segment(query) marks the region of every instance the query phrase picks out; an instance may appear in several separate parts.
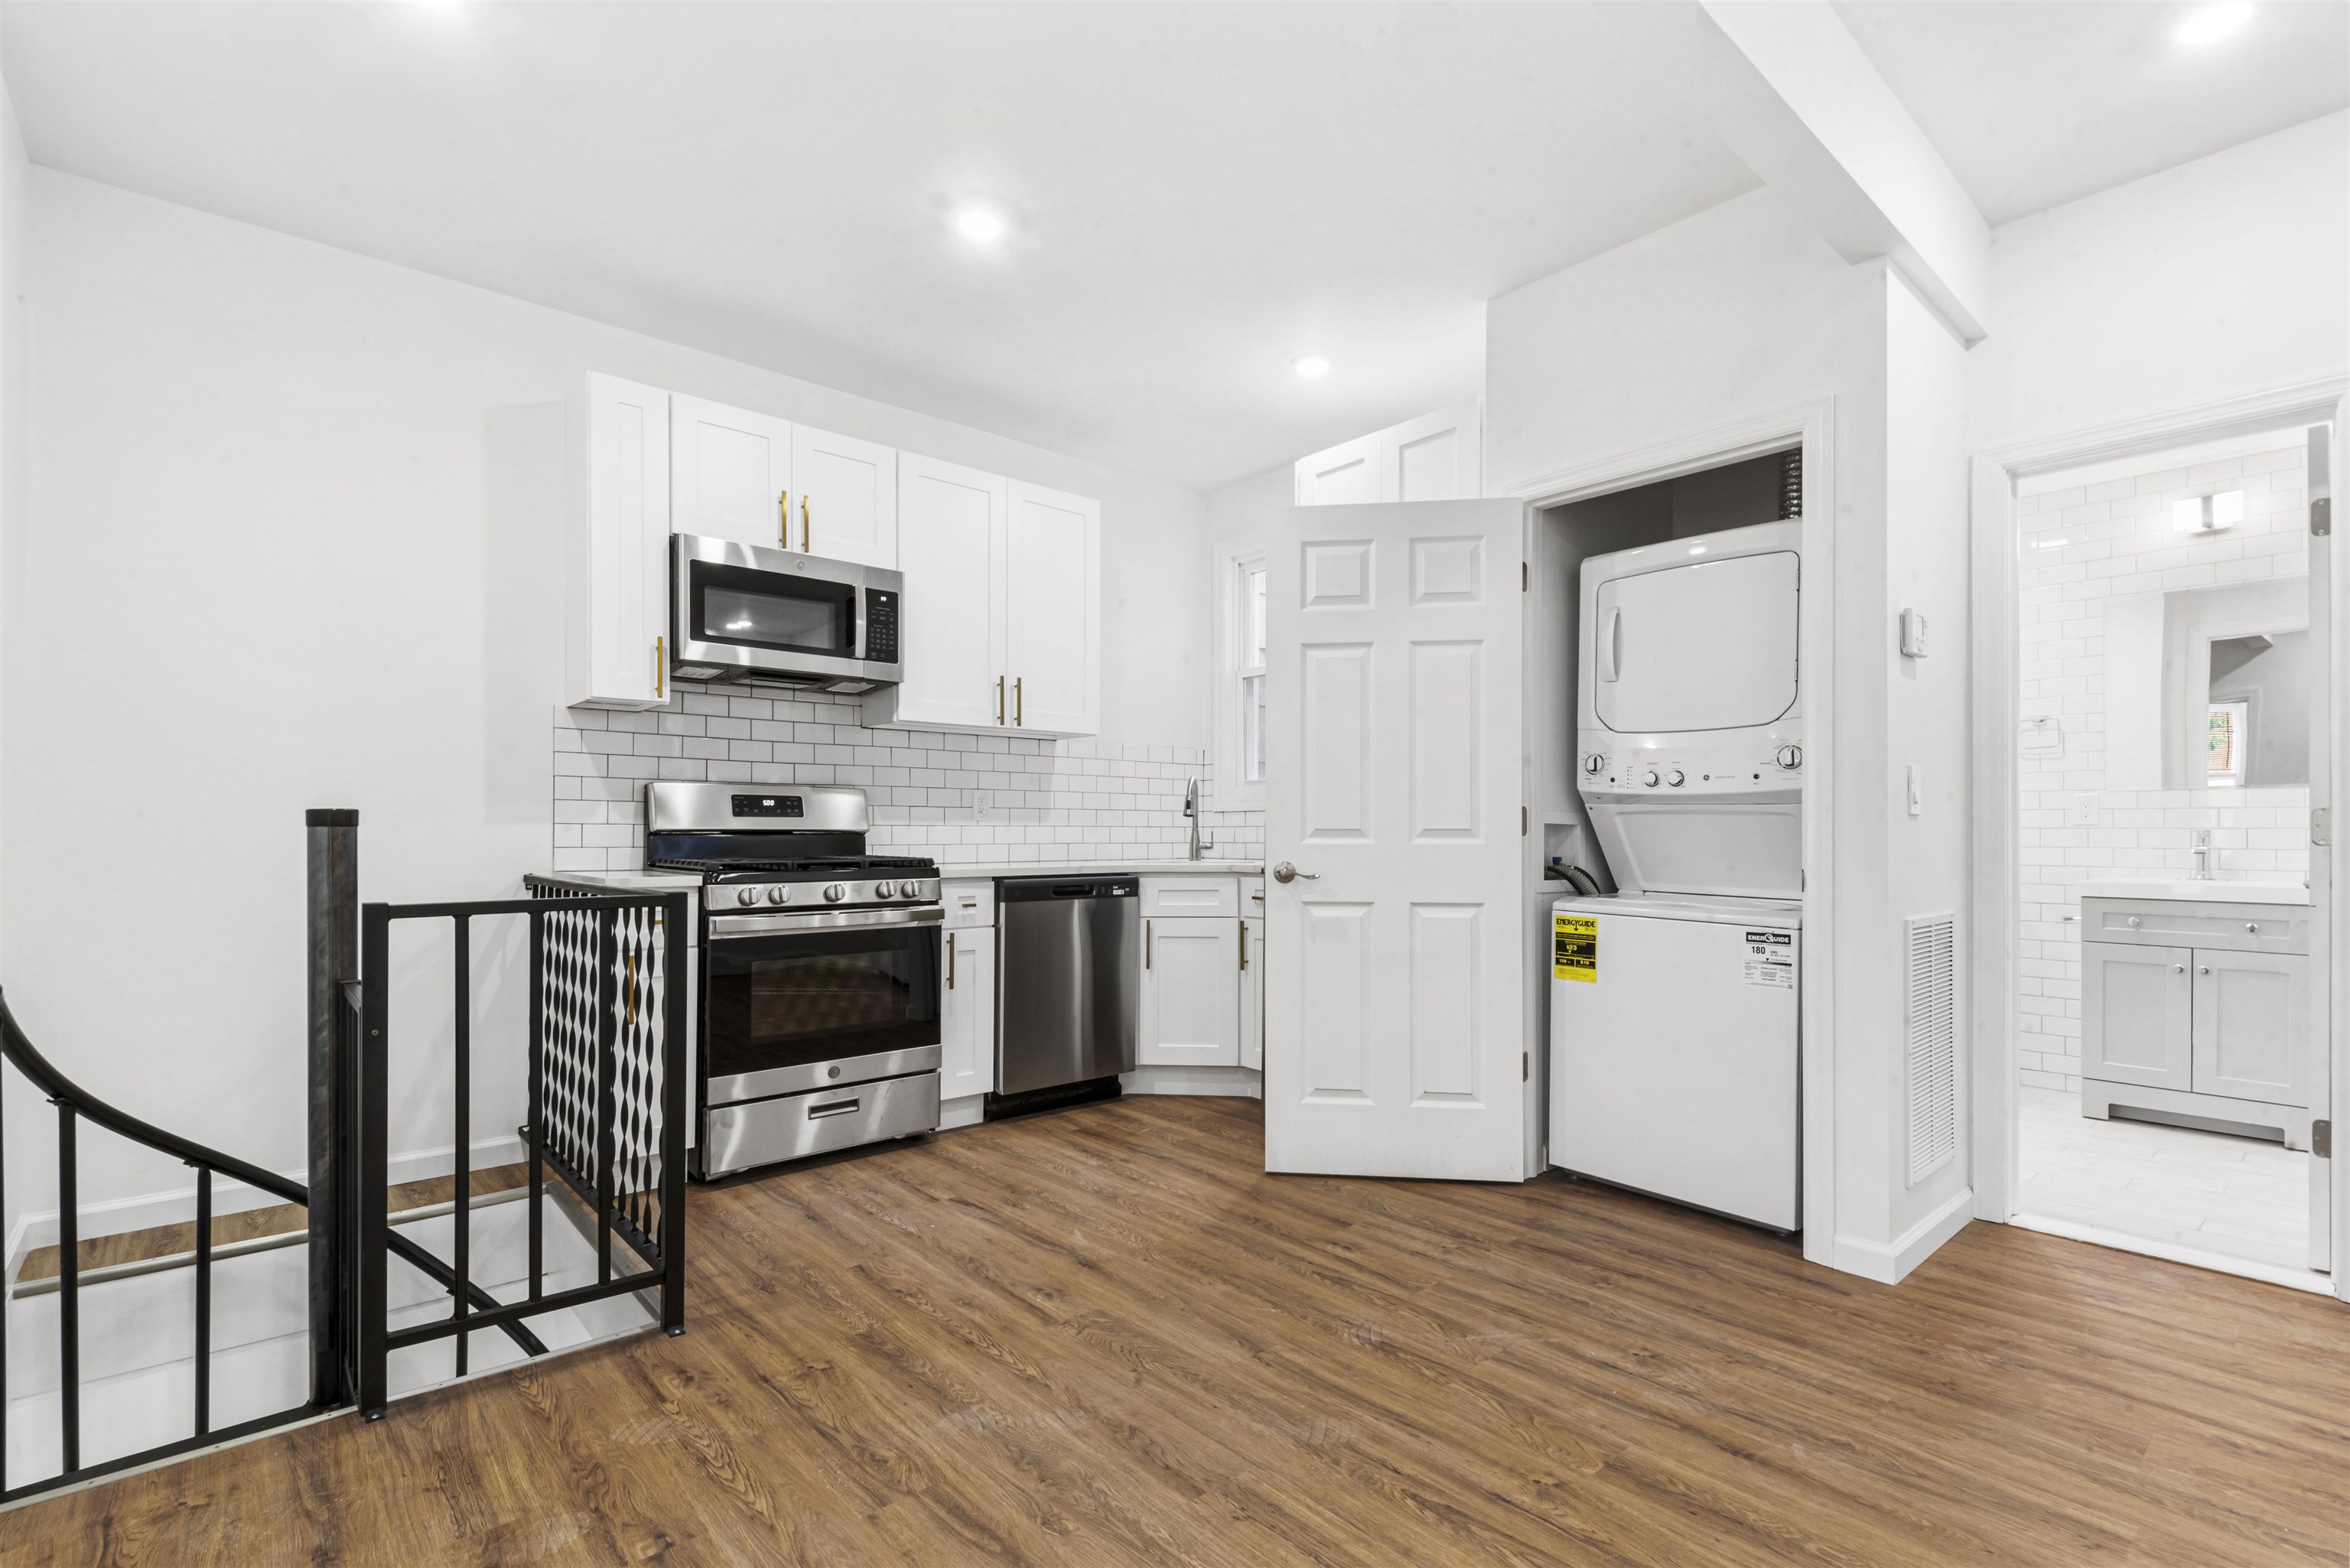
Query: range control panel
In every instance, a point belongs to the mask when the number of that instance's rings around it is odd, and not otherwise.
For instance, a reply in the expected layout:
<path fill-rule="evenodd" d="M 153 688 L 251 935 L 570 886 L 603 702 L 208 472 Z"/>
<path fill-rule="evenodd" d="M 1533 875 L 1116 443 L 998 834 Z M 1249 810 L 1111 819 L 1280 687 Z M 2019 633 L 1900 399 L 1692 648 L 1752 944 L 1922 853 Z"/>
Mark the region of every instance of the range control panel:
<path fill-rule="evenodd" d="M 899 594 L 889 590 L 869 588 L 865 591 L 866 617 L 864 659 L 869 662 L 894 663 L 899 662 Z"/>

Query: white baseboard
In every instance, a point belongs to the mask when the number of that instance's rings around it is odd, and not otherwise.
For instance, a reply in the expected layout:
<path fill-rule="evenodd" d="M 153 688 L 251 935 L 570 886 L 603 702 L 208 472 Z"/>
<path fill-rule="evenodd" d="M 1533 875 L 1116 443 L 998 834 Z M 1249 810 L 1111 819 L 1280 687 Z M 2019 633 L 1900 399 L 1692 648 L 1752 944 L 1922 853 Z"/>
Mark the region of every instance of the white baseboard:
<path fill-rule="evenodd" d="M 196 1189 L 192 1182 L 187 1187 L 81 1205 L 78 1228 L 82 1240 L 192 1220 Z M 12 1283 L 23 1259 L 33 1249 L 57 1244 L 59 1211 L 52 1210 L 22 1213 L 9 1235 L 4 1279 Z M 452 1145 L 392 1156 L 389 1163 L 389 1186 L 452 1175 L 456 1149 Z M 218 1177 L 213 1183 L 213 1207 L 216 1217 L 274 1206 L 285 1200 L 236 1180 Z M 470 1153 L 470 1165 L 475 1170 L 521 1161 L 527 1153 L 519 1136 L 508 1134 L 476 1141 Z M 282 1172 L 292 1181 L 307 1183 L 307 1170 Z"/>
<path fill-rule="evenodd" d="M 2176 1243 L 2151 1240 L 2064 1220 L 2017 1213 L 2007 1221 L 2016 1227 L 2319 1294 L 2333 1295 L 2332 1277 L 2324 1272 L 2262 1262 Z"/>
<path fill-rule="evenodd" d="M 1971 1187 L 1962 1188 L 1900 1236 L 1887 1243 L 1841 1233 L 1835 1238 L 1833 1267 L 1887 1284 L 1898 1283 L 1971 1220 L 1974 1198 Z"/>
<path fill-rule="evenodd" d="M 1147 1065 L 1120 1075 L 1122 1094 L 1262 1098 L 1262 1074 L 1255 1069 L 1237 1067 L 1175 1066 Z"/>

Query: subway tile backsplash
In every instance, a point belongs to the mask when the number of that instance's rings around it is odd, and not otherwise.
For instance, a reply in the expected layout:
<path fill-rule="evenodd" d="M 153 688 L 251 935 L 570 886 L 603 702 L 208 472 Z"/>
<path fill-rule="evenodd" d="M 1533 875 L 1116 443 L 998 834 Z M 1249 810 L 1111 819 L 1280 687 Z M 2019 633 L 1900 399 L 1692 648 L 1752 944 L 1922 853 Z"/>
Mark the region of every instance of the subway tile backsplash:
<path fill-rule="evenodd" d="M 943 861 L 1036 862 L 1182 859 L 1189 831 L 1181 808 L 1186 778 L 1203 778 L 1203 826 L 1216 858 L 1259 858 L 1263 846 L 1262 812 L 1215 812 L 1210 760 L 1199 749 L 866 727 L 857 699 L 767 689 L 709 688 L 681 681 L 665 709 L 634 712 L 558 707 L 553 722 L 554 870 L 639 869 L 644 863 L 643 784 L 654 779 L 761 784 L 852 784 L 868 790 L 872 812 L 871 846 L 878 852 L 927 854 Z"/>
<path fill-rule="evenodd" d="M 2059 751 L 2019 754 L 2020 962 L 2019 1078 L 2026 1085 L 2077 1090 L 2081 1065 L 2082 994 L 2078 884 L 2101 877 L 2183 877 L 2191 870 L 2194 831 L 2208 828 L 2220 878 L 2297 879 L 2308 874 L 2307 789 L 2116 791 L 2106 789 L 2105 609 L 2111 598 L 2306 574 L 2303 455 L 2298 447 L 2040 494 L 2020 500 L 2019 713 L 2054 720 L 2064 737 Z M 2245 491 L 2245 520 L 2216 537 L 2179 533 L 2172 519 L 2172 502 L 2220 490 Z M 2072 810 L 2086 802 L 2095 825 L 2073 823 Z"/>

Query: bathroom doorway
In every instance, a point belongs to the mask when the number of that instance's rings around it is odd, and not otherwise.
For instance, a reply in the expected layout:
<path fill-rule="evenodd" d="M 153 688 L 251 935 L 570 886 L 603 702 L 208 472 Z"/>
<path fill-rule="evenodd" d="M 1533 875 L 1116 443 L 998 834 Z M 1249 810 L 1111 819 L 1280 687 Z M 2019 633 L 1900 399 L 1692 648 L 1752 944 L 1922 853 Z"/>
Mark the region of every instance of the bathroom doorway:
<path fill-rule="evenodd" d="M 2003 1181 L 1984 1184 L 2009 1222 L 2332 1293 L 2334 1167 L 2328 1154 L 2335 1056 L 2330 1022 L 2332 852 L 2312 810 L 2330 803 L 2340 678 L 2332 610 L 2338 595 L 2327 537 L 2313 535 L 2311 502 L 2331 490 L 2332 423 L 2305 416 L 2007 471 L 2008 500 L 2012 827 L 2005 853 L 2010 940 L 1999 963 L 2000 1060 L 1981 1063 L 1978 1103 L 2005 1116 Z"/>

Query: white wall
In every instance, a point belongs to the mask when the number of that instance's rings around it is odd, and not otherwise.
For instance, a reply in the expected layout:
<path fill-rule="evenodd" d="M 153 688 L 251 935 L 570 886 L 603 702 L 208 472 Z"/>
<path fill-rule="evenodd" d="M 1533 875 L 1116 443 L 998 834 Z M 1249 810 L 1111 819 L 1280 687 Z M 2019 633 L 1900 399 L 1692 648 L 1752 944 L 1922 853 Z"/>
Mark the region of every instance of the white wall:
<path fill-rule="evenodd" d="M 2338 113 L 1994 229 L 1991 264 L 1995 315 L 1991 337 L 1969 356 L 1969 446 L 1973 451 L 2080 431 L 2344 372 L 2350 358 L 2350 113 Z"/>
<path fill-rule="evenodd" d="M 562 694 L 561 516 L 516 490 L 512 464 L 550 462 L 550 411 L 597 369 L 1101 499 L 1104 528 L 1105 741 L 1198 747 L 1205 742 L 1203 504 L 1195 494 L 505 297 L 36 168 L 32 526 L 12 541 L 0 653 L 7 725 L 0 847 L 9 869 L 0 924 L 18 1017 L 59 1065 L 130 1110 L 280 1168 L 302 1159 L 303 808 L 359 807 L 363 898 L 390 900 L 502 895 L 550 855 L 549 715 Z M 85 1170 L 90 1199 L 184 1184 L 183 1173 L 98 1156 Z M 394 1149 L 449 1140 L 421 1092 L 400 1106 Z M 515 1106 L 484 1088 L 476 1133 L 510 1133 Z M 151 888 L 157 900 L 126 930 L 125 895 Z"/>
<path fill-rule="evenodd" d="M 1966 717 L 1962 587 L 1965 479 L 1954 420 L 1960 391 L 1955 342 L 1923 337 L 1920 308 L 1878 261 L 1848 266 L 1767 191 L 1751 193 L 1492 301 L 1488 309 L 1487 491 L 1501 494 L 1744 421 L 1833 399 L 1829 472 L 1807 474 L 1808 505 L 1817 507 L 1825 477 L 1833 496 L 1834 722 L 1833 930 L 1807 929 L 1814 974 L 1829 957 L 1837 1069 L 1832 1087 L 1832 1189 L 1808 1174 L 1806 1256 L 1881 1278 L 1895 1278 L 1940 1239 L 1917 1227 L 1966 1188 L 1968 1151 L 1929 1185 L 1908 1187 L 1902 1113 L 1900 915 L 1961 909 L 1969 790 L 1957 759 Z M 1950 633 L 1929 669 L 1902 670 L 1894 615 L 1900 603 L 1918 603 Z M 1914 824 L 1905 816 L 1898 761 L 1927 766 L 1931 808 Z"/>
<path fill-rule="evenodd" d="M 18 122 L 4 80 L 0 82 L 0 586 L 7 580 L 23 532 L 26 463 L 27 314 L 30 170 Z M 12 1070 L 0 1066 L 0 1083 L 6 1083 L 5 1120 L 0 1120 L 0 1137 L 5 1143 L 5 1206 L 0 1213 L 0 1245 L 12 1242 L 26 1199 L 39 1118 L 47 1113 Z M 5 943 L 0 944 L 0 985 L 15 977 Z M 0 759 L 8 751 L 5 708 L 0 708 Z M 5 622 L 5 594 L 0 592 L 0 622 Z M 2 1279 L 11 1255 L 0 1257 Z M 5 867 L 5 843 L 0 843 L 0 867 Z"/>

